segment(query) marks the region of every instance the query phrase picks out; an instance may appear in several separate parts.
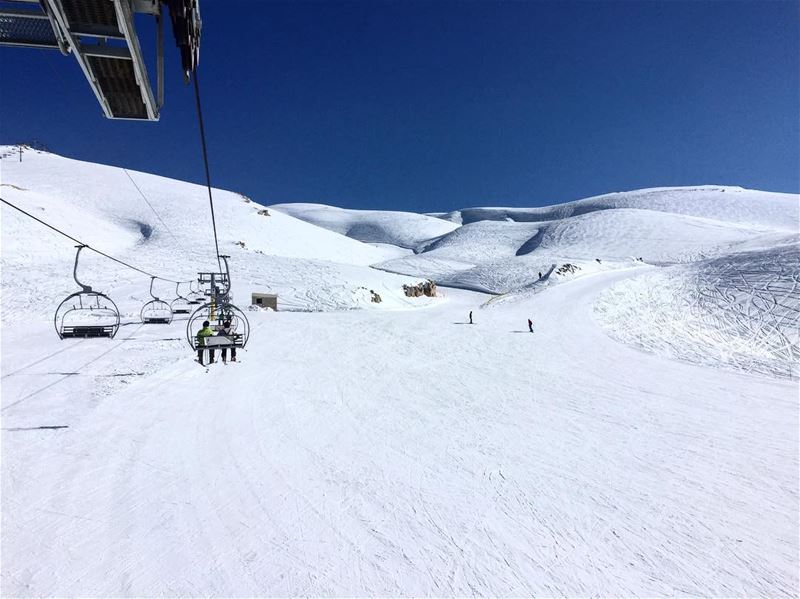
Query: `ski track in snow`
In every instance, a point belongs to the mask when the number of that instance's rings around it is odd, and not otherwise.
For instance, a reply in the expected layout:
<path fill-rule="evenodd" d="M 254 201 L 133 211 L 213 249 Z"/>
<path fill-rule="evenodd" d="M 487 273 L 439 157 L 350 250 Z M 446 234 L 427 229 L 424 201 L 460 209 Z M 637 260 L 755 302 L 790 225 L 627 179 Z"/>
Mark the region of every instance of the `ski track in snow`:
<path fill-rule="evenodd" d="M 800 246 L 796 243 L 781 248 L 740 253 L 698 263 L 666 269 L 627 281 L 603 292 L 595 308 L 599 318 L 614 337 L 643 349 L 712 366 L 723 366 L 748 372 L 797 379 L 800 374 Z"/>
<path fill-rule="evenodd" d="M 607 338 L 593 320 L 592 300 L 599 291 L 637 271 L 600 274 L 557 287 L 508 309 L 476 310 L 475 326 L 457 324 L 485 296 L 450 290 L 448 302 L 421 311 L 253 314 L 253 340 L 238 365 L 213 364 L 209 373 L 191 362 L 180 341 L 156 341 L 181 336 L 183 325 L 132 328 L 129 342 L 67 342 L 69 349 L 48 357 L 30 346 L 3 373 L 3 453 L 5 460 L 3 482 L 3 587 L 5 595 L 534 595 L 665 595 L 794 596 L 797 592 L 797 419 L 796 384 L 709 370 L 639 352 Z M 111 387 L 94 383 L 135 365 L 146 374 L 107 378 Z M 7 430 L 44 424 L 68 424 L 68 430 Z M 527 313 L 536 314 L 536 334 L 523 333 Z M 3 336 L 3 356 L 14 356 L 16 340 Z M 59 377 L 74 367 L 81 375 Z"/>

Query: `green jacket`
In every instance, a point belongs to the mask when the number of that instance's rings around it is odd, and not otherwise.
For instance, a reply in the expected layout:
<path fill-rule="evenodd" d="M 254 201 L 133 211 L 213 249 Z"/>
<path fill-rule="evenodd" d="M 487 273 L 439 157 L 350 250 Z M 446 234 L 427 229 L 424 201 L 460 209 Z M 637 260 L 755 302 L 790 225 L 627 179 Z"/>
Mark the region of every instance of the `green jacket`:
<path fill-rule="evenodd" d="M 210 327 L 203 327 L 197 334 L 198 341 L 198 345 L 202 346 L 206 346 L 205 339 L 207 337 L 215 335 Z"/>

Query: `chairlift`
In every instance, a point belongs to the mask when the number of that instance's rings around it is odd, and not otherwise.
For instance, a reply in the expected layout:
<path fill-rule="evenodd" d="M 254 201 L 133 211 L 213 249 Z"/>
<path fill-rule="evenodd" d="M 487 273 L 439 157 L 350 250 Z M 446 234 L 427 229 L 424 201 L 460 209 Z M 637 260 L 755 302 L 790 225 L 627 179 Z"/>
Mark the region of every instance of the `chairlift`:
<path fill-rule="evenodd" d="M 176 285 L 176 298 L 170 302 L 170 307 L 174 315 L 175 314 L 188 314 L 191 312 L 190 303 L 191 303 L 189 299 L 185 297 L 181 296 L 179 289 L 180 283 L 179 281 Z"/>
<path fill-rule="evenodd" d="M 77 270 L 80 252 L 86 245 L 78 245 L 73 272 L 73 278 L 82 289 L 70 295 L 59 304 L 54 317 L 54 326 L 60 339 L 71 338 L 114 338 L 120 326 L 120 314 L 116 305 L 109 297 L 102 293 L 93 291 L 91 287 L 83 284 L 77 279 Z"/>
<path fill-rule="evenodd" d="M 173 317 L 173 313 L 170 304 L 160 299 L 153 294 L 153 284 L 156 277 L 152 275 L 150 286 L 150 294 L 153 299 L 143 305 L 140 314 L 141 320 L 143 324 L 170 324 Z"/>
<path fill-rule="evenodd" d="M 190 317 L 187 324 L 186 334 L 189 345 L 195 350 L 207 348 L 214 349 L 244 348 L 249 338 L 250 328 L 249 322 L 244 312 L 233 304 L 226 302 L 217 305 L 214 301 L 205 304 L 196 310 Z M 202 329 L 203 321 L 208 321 L 215 332 L 214 336 L 198 338 L 197 333 Z M 221 334 L 224 324 L 228 320 L 231 324 L 231 333 L 227 335 Z"/>
<path fill-rule="evenodd" d="M 199 305 L 205 303 L 205 295 L 201 289 L 196 289 L 196 290 L 192 288 L 192 282 L 190 281 L 189 285 L 190 293 L 188 299 L 188 303 L 192 305 Z"/>
<path fill-rule="evenodd" d="M 227 260 L 228 256 L 219 256 L 225 264 L 225 273 L 199 273 L 199 283 L 210 283 L 211 300 L 200 307 L 189 318 L 186 332 L 188 341 L 193 350 L 208 348 L 219 349 L 244 348 L 249 338 L 250 328 L 249 322 L 243 311 L 230 302 L 230 272 Z M 200 338 L 196 334 L 201 330 L 203 321 L 208 321 L 216 334 L 212 336 Z M 227 335 L 220 334 L 226 321 L 231 323 L 231 332 Z"/>

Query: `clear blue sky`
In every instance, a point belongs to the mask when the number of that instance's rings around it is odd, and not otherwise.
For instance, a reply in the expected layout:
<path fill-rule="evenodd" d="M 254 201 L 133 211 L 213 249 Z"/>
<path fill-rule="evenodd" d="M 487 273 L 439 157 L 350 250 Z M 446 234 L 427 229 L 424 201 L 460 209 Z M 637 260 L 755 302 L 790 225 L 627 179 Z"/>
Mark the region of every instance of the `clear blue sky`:
<path fill-rule="evenodd" d="M 214 185 L 244 193 L 263 203 L 310 201 L 350 207 L 434 211 L 480 205 L 534 206 L 561 202 L 601 193 L 653 186 L 722 183 L 775 191 L 800 192 L 800 4 L 796 2 L 437 2 L 285 2 L 204 0 L 200 76 Z M 60 154 L 201 182 L 203 175 L 191 87 L 183 85 L 176 51 L 168 38 L 166 103 L 158 124 L 105 120 L 73 57 L 37 50 L 0 48 L 0 142 L 39 140 Z"/>

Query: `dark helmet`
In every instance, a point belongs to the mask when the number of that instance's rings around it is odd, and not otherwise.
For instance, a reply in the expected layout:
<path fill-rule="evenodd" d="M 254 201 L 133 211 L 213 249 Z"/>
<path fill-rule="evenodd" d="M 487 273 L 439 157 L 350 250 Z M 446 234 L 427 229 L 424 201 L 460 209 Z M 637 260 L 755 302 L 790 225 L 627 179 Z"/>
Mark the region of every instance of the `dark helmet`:
<path fill-rule="evenodd" d="M 203 323 L 203 327 L 208 327 L 210 325 L 209 321 L 204 321 Z"/>

